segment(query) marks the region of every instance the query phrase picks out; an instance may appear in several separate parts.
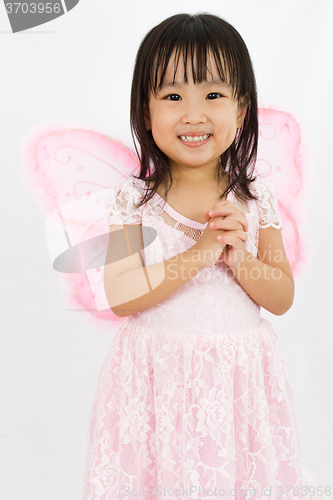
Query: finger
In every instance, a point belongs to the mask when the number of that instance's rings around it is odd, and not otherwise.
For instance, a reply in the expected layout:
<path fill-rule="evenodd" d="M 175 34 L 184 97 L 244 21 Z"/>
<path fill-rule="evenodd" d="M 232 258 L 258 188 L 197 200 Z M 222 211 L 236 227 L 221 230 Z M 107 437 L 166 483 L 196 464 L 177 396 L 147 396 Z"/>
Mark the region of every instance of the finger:
<path fill-rule="evenodd" d="M 207 222 L 211 219 L 211 216 L 209 214 L 209 210 L 207 210 L 203 212 L 203 216 Z"/>
<path fill-rule="evenodd" d="M 212 217 L 210 220 L 210 224 L 215 223 L 218 221 L 235 221 L 240 224 L 245 231 L 248 231 L 248 221 L 245 215 L 245 212 L 244 214 L 240 213 L 230 213 L 230 214 L 223 217 L 221 216 Z M 228 229 L 237 229 L 237 227 L 228 227 Z M 220 227 L 220 226 L 214 226 L 216 227 Z M 221 230 L 223 227 L 221 226 Z"/>
<path fill-rule="evenodd" d="M 234 230 L 244 230 L 242 223 L 234 219 L 229 219 L 225 218 L 223 219 L 214 221 L 209 223 L 209 227 L 213 229 L 223 230 L 227 231 Z"/>
<path fill-rule="evenodd" d="M 225 217 L 233 214 L 236 215 L 244 215 L 245 211 L 234 205 L 232 206 L 222 206 L 215 208 L 215 209 L 208 212 L 209 216 L 212 218 L 216 216 L 223 216 Z"/>
<path fill-rule="evenodd" d="M 246 216 L 244 210 L 243 212 L 235 213 L 231 213 L 223 218 L 225 219 L 223 220 L 234 220 L 240 223 L 245 231 L 248 231 L 248 220 Z"/>
<path fill-rule="evenodd" d="M 246 242 L 248 238 L 248 234 L 246 232 L 242 231 L 228 231 L 224 233 L 217 236 L 217 240 L 225 244 L 229 244 L 233 246 L 241 241 Z"/>
<path fill-rule="evenodd" d="M 228 213 L 231 211 L 238 211 L 242 212 L 243 210 L 238 206 L 234 203 L 230 202 L 229 200 L 225 200 L 217 203 L 209 210 L 209 215 L 212 216 L 219 214 L 220 214 L 220 210 L 226 213 Z"/>
<path fill-rule="evenodd" d="M 203 216 L 206 221 L 209 222 L 209 221 L 211 217 L 209 215 L 209 210 L 207 210 L 203 212 Z"/>
<path fill-rule="evenodd" d="M 236 216 L 240 215 L 244 217 L 245 217 L 245 211 L 241 209 L 241 208 L 230 202 L 220 202 L 222 203 L 217 205 L 212 209 L 208 212 L 208 213 L 211 218 L 213 218 L 217 216 L 223 216 L 225 217 L 230 216 L 233 214 Z M 226 204 L 221 204 L 224 203 Z"/>

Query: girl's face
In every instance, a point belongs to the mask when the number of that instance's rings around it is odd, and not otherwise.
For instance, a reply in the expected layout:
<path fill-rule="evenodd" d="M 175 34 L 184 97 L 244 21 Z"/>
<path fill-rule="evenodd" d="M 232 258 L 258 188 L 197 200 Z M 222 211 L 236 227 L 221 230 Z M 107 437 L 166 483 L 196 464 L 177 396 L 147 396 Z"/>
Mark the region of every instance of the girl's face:
<path fill-rule="evenodd" d="M 217 70 L 211 57 L 206 81 L 194 84 L 192 77 L 192 72 L 189 62 L 187 68 L 188 82 L 184 81 L 182 57 L 180 58 L 174 83 L 172 83 L 174 71 L 174 61 L 171 57 L 161 89 L 158 89 L 156 97 L 151 93 L 149 101 L 149 115 L 145 110 L 145 122 L 147 130 L 151 130 L 155 142 L 161 151 L 166 154 L 169 159 L 170 170 L 174 172 L 190 168 L 201 169 L 215 173 L 221 154 L 227 150 L 234 140 L 237 131 L 242 125 L 248 105 L 239 108 L 237 102 L 233 99 L 231 86 L 221 81 Z"/>

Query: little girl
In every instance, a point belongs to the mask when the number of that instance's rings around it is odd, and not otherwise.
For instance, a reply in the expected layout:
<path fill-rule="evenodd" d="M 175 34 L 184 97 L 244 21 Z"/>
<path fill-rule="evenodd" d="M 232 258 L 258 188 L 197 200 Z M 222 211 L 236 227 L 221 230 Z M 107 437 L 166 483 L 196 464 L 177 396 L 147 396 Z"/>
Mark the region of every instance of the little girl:
<path fill-rule="evenodd" d="M 118 500 L 142 496 L 148 500 L 154 497 L 192 499 L 202 498 L 285 499 L 325 498 L 328 491 L 316 486 L 301 457 L 292 391 L 287 379 L 282 345 L 270 322 L 260 317 L 260 306 L 277 315 L 283 315 L 292 305 L 294 293 L 293 278 L 281 237 L 281 219 L 273 185 L 253 175 L 257 152 L 258 130 L 256 85 L 250 58 L 244 41 L 231 25 L 216 16 L 179 14 L 166 19 L 147 34 L 140 46 L 135 63 L 131 99 L 131 128 L 139 144 L 140 173 L 108 190 L 104 223 L 110 227 L 109 246 L 104 271 L 104 283 L 107 300 L 115 316 L 126 317 L 114 337 L 100 374 L 91 416 L 85 479 L 84 500 Z"/>

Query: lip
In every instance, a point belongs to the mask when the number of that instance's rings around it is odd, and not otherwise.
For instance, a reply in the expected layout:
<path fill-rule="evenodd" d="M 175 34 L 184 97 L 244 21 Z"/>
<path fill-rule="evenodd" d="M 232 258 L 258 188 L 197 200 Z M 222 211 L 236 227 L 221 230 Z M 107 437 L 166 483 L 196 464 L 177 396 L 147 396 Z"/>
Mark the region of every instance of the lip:
<path fill-rule="evenodd" d="M 207 135 L 210 133 L 206 131 L 196 131 L 194 132 L 186 132 L 178 134 L 178 136 L 198 136 Z"/>
<path fill-rule="evenodd" d="M 209 137 L 203 141 L 193 142 L 187 142 L 180 139 L 180 136 L 193 136 L 191 137 L 207 135 L 209 133 L 205 132 L 201 132 L 203 133 L 197 132 L 195 133 L 188 133 L 180 134 L 178 137 L 182 144 L 188 147 L 195 148 L 199 147 L 206 144 L 211 138 L 213 134 L 209 134 Z"/>

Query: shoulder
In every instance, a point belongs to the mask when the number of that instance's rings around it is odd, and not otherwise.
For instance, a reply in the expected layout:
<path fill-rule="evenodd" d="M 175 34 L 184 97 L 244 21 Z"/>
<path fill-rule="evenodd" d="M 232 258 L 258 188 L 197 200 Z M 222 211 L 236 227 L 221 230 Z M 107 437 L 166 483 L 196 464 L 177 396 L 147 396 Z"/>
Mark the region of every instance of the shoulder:
<path fill-rule="evenodd" d="M 114 195 L 121 195 L 119 194 L 136 196 L 141 195 L 144 185 L 144 181 L 130 177 L 110 187 L 107 192 L 107 195 L 111 196 Z"/>
<path fill-rule="evenodd" d="M 107 190 L 105 198 L 105 210 L 104 223 L 105 225 L 116 224 L 141 224 L 141 218 L 142 206 L 138 208 L 136 206 L 142 197 L 143 191 L 144 181 L 131 177 L 111 187 Z"/>
<path fill-rule="evenodd" d="M 253 191 L 256 196 L 265 196 L 272 195 L 276 196 L 274 185 L 270 182 L 266 180 L 261 177 L 257 176 L 250 186 L 251 190 Z"/>
<path fill-rule="evenodd" d="M 137 204 L 142 197 L 144 189 L 144 182 L 139 179 L 138 180 L 134 178 L 130 177 L 111 187 L 107 191 L 105 197 L 105 206 L 109 207 L 112 205 L 120 206 L 124 206 L 125 203 L 127 207 Z"/>
<path fill-rule="evenodd" d="M 270 182 L 265 180 L 262 178 L 257 176 L 250 186 L 252 192 L 257 198 L 257 204 L 259 209 L 271 208 L 273 204 L 274 206 L 278 204 L 278 200 L 274 185 Z"/>
<path fill-rule="evenodd" d="M 251 185 L 251 189 L 253 193 L 257 198 L 256 203 L 258 211 L 259 219 L 259 226 L 262 228 L 266 228 L 272 226 L 278 229 L 282 227 L 281 217 L 279 211 L 278 200 L 276 192 L 274 185 L 270 182 L 262 178 L 257 176 L 255 180 Z"/>

